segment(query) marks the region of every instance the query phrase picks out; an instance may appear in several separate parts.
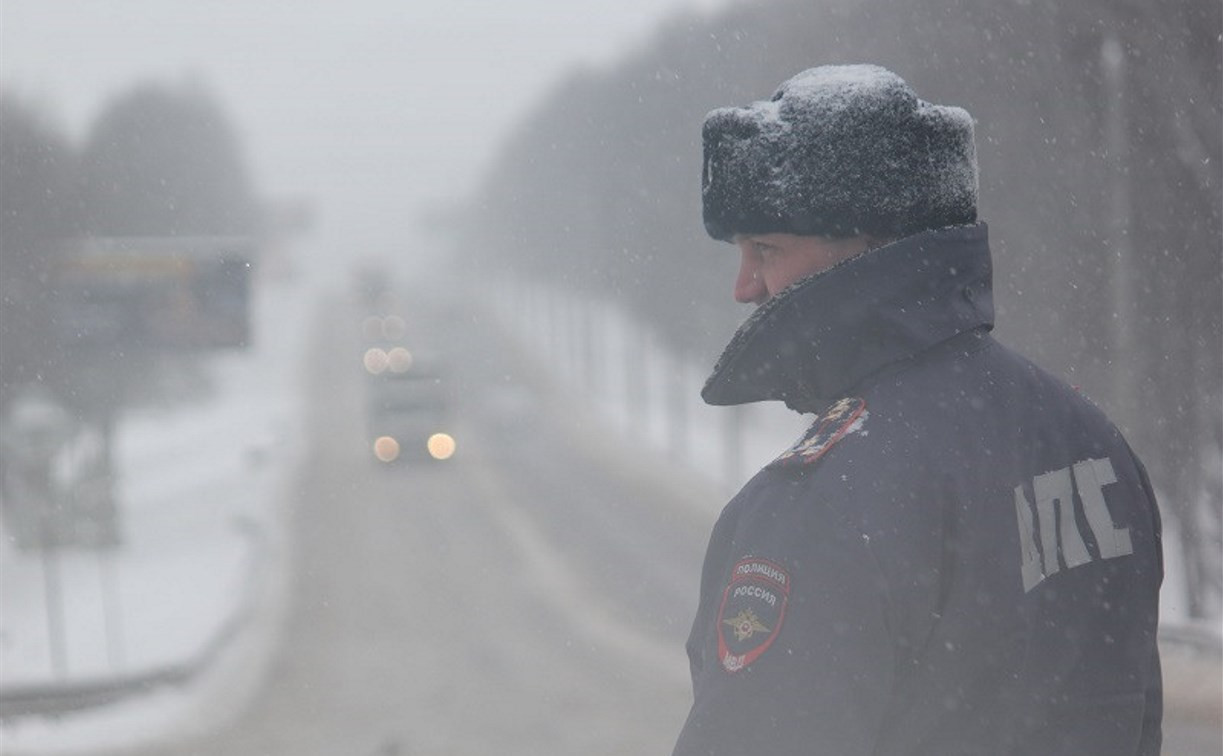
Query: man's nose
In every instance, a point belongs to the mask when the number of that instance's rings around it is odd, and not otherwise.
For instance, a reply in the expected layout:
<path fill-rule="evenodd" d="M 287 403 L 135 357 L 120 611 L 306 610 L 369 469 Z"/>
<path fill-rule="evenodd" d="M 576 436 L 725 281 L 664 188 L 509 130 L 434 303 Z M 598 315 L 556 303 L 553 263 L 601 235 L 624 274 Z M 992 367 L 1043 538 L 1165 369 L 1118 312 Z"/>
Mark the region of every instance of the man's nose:
<path fill-rule="evenodd" d="M 760 276 L 760 263 L 758 258 L 751 252 L 744 250 L 741 253 L 741 263 L 739 273 L 734 286 L 734 297 L 737 302 L 747 304 L 751 303 L 762 304 L 768 297 L 768 292 Z"/>

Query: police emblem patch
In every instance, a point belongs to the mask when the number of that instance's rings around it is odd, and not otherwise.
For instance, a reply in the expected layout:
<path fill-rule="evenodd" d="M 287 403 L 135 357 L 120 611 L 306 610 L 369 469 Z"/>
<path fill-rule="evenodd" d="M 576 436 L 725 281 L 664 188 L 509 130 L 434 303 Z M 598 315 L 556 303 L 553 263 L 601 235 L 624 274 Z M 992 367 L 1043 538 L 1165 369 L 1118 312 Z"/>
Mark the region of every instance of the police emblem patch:
<path fill-rule="evenodd" d="M 724 592 L 717 619 L 718 655 L 722 665 L 728 672 L 735 672 L 750 664 L 762 655 L 777 637 L 784 621 L 790 588 L 790 576 L 782 567 L 770 561 L 748 556 L 740 561 L 733 568 L 729 582 Z"/>
<path fill-rule="evenodd" d="M 772 464 L 781 466 L 813 463 L 823 456 L 830 448 L 850 433 L 863 432 L 863 426 L 868 416 L 864 400 L 860 398 L 843 398 L 834 403 L 816 418 L 800 439 L 788 450 L 779 456 Z"/>

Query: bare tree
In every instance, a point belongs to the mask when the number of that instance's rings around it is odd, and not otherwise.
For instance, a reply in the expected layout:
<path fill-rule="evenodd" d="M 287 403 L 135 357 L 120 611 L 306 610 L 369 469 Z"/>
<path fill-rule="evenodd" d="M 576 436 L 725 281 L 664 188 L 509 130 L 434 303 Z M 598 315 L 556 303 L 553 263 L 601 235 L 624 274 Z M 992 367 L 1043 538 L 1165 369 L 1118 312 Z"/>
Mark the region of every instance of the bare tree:
<path fill-rule="evenodd" d="M 0 408 L 6 407 L 21 387 L 40 380 L 55 385 L 62 372 L 62 359 L 55 336 L 55 302 L 51 285 L 62 240 L 76 233 L 78 214 L 74 190 L 77 157 L 64 136 L 32 107 L 9 96 L 0 96 Z"/>

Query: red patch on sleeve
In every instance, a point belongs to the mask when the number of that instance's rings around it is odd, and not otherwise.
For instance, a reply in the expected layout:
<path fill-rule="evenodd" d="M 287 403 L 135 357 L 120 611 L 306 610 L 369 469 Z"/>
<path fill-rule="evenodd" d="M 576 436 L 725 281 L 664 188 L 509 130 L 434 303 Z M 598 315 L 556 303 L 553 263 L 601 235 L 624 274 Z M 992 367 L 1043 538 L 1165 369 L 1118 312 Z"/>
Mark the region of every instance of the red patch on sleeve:
<path fill-rule="evenodd" d="M 782 567 L 770 561 L 753 557 L 746 557 L 735 564 L 724 593 L 717 617 L 718 657 L 724 669 L 733 673 L 751 664 L 769 648 L 780 632 L 785 617 L 790 589 L 790 576 Z"/>

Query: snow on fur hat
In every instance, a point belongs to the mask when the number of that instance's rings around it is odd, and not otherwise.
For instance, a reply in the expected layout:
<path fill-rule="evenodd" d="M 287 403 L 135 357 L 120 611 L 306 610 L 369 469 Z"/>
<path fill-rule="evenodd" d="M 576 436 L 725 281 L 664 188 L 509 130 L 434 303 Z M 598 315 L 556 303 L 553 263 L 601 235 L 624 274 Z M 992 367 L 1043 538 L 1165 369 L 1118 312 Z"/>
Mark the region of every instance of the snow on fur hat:
<path fill-rule="evenodd" d="M 706 229 L 712 237 L 729 242 L 735 234 L 782 232 L 845 238 L 863 233 L 886 238 L 902 237 L 923 230 L 976 222 L 977 173 L 972 118 L 964 109 L 923 102 L 902 78 L 874 64 L 810 68 L 782 83 L 769 102 L 756 102 L 744 108 L 720 108 L 708 114 L 704 122 L 703 212 Z"/>

